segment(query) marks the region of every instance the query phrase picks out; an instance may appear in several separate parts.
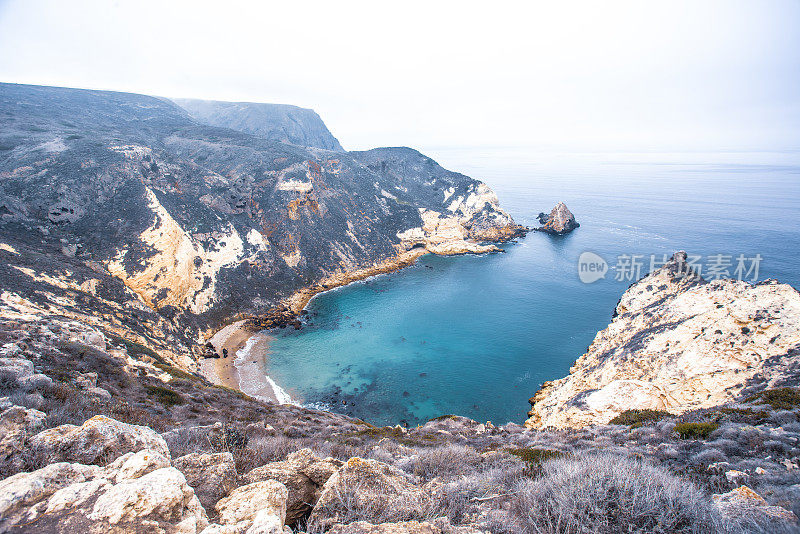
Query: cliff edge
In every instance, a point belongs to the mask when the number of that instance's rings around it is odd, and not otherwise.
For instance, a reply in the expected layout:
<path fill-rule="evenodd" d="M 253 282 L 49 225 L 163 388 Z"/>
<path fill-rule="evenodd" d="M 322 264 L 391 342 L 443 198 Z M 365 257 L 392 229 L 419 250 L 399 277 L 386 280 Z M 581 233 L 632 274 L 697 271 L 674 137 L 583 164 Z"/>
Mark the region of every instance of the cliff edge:
<path fill-rule="evenodd" d="M 731 402 L 771 387 L 797 384 L 800 376 L 800 293 L 790 286 L 770 280 L 753 285 L 728 279 L 706 282 L 687 265 L 685 252 L 678 252 L 662 267 L 632 285 L 623 295 L 616 308 L 613 320 L 605 330 L 599 332 L 585 354 L 576 361 L 567 377 L 545 383 L 531 400 L 532 407 L 525 425 L 530 428 L 562 428 L 604 424 L 625 410 L 636 409 L 661 410 L 676 414 Z"/>

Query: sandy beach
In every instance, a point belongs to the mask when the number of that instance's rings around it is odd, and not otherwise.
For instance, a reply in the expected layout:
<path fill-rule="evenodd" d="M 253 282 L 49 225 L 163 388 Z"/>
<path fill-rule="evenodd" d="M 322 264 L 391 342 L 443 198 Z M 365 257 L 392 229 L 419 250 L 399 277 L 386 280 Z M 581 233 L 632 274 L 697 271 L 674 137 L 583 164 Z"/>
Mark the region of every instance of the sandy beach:
<path fill-rule="evenodd" d="M 209 340 L 218 354 L 222 355 L 227 350 L 228 357 L 204 359 L 201 363 L 201 372 L 210 381 L 216 384 L 236 389 L 258 399 L 281 403 L 291 402 L 291 398 L 265 373 L 270 336 L 262 332 L 255 332 L 245 327 L 245 321 L 240 321 L 224 327 Z"/>

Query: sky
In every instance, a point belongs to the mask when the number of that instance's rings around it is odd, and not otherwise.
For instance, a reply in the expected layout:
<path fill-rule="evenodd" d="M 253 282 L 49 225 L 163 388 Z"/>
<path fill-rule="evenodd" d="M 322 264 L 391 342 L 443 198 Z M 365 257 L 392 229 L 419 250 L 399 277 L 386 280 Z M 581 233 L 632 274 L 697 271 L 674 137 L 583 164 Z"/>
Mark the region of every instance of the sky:
<path fill-rule="evenodd" d="M 128 91 L 162 96 L 294 104 L 315 109 L 347 150 L 381 146 L 448 147 L 518 146 L 545 151 L 731 151 L 800 149 L 800 0 L 584 1 L 539 2 L 343 1 L 220 2 L 151 0 L 0 0 L 0 81 Z"/>

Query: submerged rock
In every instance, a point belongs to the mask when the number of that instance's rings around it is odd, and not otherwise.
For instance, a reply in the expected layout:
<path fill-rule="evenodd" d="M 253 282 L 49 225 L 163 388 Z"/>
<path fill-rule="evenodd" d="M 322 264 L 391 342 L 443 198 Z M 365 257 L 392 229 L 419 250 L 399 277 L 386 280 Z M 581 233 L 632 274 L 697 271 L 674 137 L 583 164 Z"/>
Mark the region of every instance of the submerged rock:
<path fill-rule="evenodd" d="M 559 202 L 551 211 L 548 216 L 541 212 L 537 217 L 539 221 L 543 226 L 536 228 L 536 231 L 540 231 L 557 235 L 562 235 L 570 232 L 580 226 L 576 221 L 574 216 L 563 202 Z"/>

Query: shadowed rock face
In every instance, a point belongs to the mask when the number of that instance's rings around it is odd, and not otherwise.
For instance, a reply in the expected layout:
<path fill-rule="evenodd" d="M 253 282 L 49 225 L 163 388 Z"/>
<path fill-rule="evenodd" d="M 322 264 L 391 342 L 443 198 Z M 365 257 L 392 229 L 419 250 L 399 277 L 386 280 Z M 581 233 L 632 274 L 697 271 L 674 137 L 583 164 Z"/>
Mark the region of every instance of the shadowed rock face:
<path fill-rule="evenodd" d="M 237 102 L 227 102 L 189 99 L 173 99 L 174 102 L 184 109 L 197 121 L 208 125 L 227 128 L 277 141 L 308 147 L 312 147 L 341 152 L 345 151 L 334 136 L 333 136 L 317 113 L 312 110 L 289 105 Z"/>
<path fill-rule="evenodd" d="M 535 230 L 558 235 L 567 234 L 580 226 L 576 221 L 574 216 L 563 202 L 559 202 L 551 211 L 549 215 L 542 213 L 539 214 L 538 219 L 542 226 Z"/>
<path fill-rule="evenodd" d="M 483 252 L 492 248 L 479 241 L 505 239 L 523 231 L 499 206 L 495 194 L 482 182 L 444 169 L 417 151 L 401 147 L 344 153 L 292 145 L 228 129 L 199 124 L 172 102 L 142 95 L 9 84 L 0 84 L 0 267 L 5 303 L 22 298 L 29 304 L 67 314 L 88 315 L 140 333 L 182 352 L 181 345 L 192 346 L 204 332 L 235 316 L 264 314 L 299 290 L 347 272 L 383 265 L 414 247 L 440 253 Z"/>
<path fill-rule="evenodd" d="M 665 265 L 631 286 L 619 300 L 612 323 L 597 335 L 586 353 L 577 360 L 567 377 L 545 383 L 531 400 L 532 406 L 526 425 L 531 428 L 565 428 L 607 423 L 618 414 L 629 409 L 662 410 L 677 414 L 695 409 L 707 408 L 737 400 L 768 387 L 797 384 L 800 377 L 800 293 L 789 285 L 768 280 L 755 285 L 727 279 L 707 282 L 688 267 L 685 252 L 679 252 Z"/>

